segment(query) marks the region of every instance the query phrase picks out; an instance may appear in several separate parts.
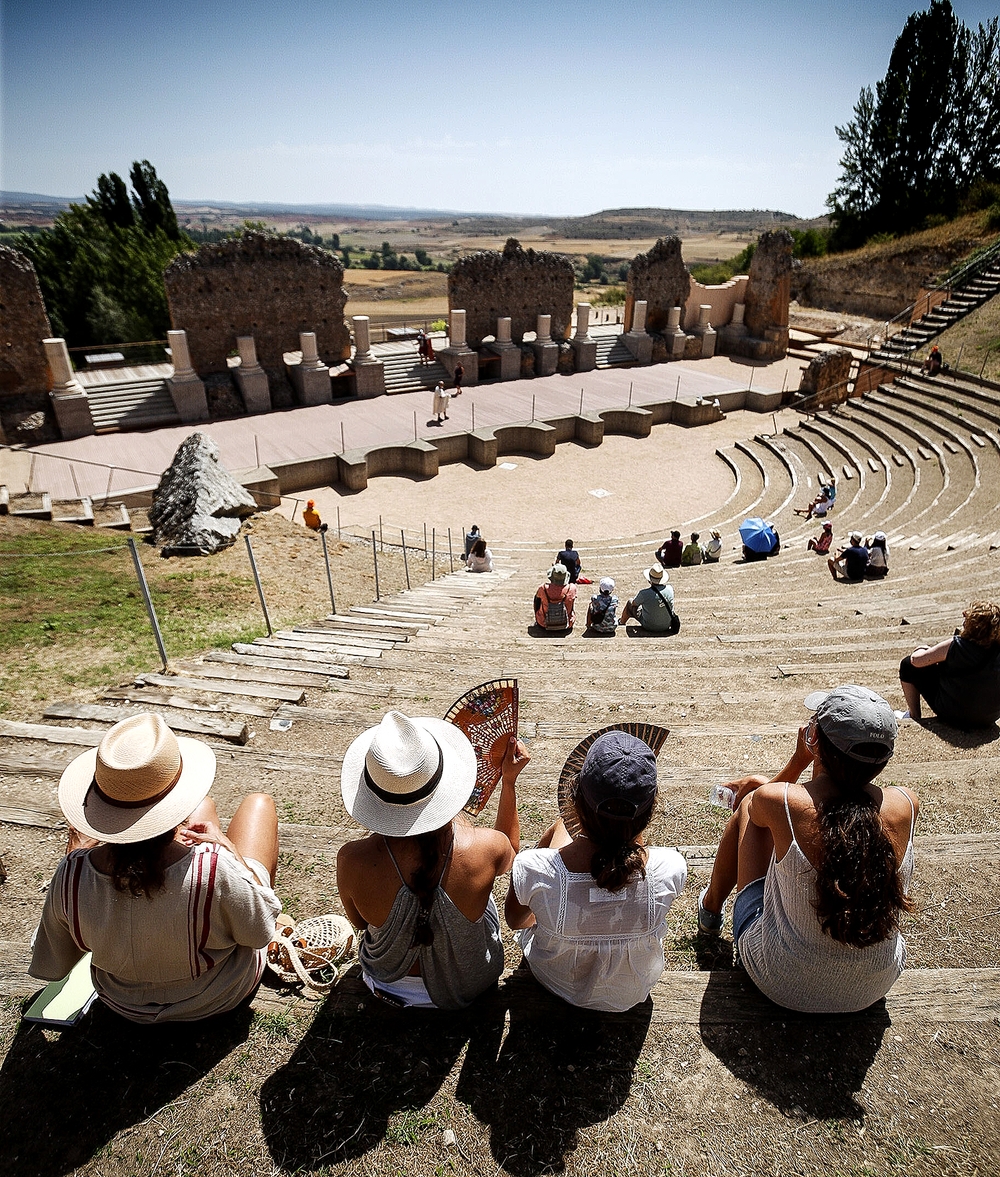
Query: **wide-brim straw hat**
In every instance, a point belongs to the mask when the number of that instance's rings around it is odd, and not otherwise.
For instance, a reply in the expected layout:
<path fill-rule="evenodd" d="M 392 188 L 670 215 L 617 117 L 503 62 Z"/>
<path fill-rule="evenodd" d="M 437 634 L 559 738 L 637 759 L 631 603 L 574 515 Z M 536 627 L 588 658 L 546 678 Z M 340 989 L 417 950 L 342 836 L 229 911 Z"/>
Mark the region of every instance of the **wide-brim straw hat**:
<path fill-rule="evenodd" d="M 106 843 L 134 843 L 158 836 L 180 825 L 208 795 L 216 772 L 216 756 L 210 747 L 198 740 L 176 736 L 158 713 L 141 713 L 118 722 L 104 736 L 98 747 L 80 754 L 63 772 L 59 786 L 59 804 L 69 824 L 82 834 Z"/>
<path fill-rule="evenodd" d="M 565 565 L 558 564 L 549 569 L 548 576 L 548 580 L 552 583 L 566 584 L 569 575 L 569 571 Z"/>
<path fill-rule="evenodd" d="M 350 815 L 365 829 L 388 836 L 412 836 L 437 830 L 451 821 L 467 803 L 476 784 L 477 764 L 475 749 L 460 728 L 443 720 L 427 717 L 410 718 L 397 711 L 389 711 L 378 726 L 369 729 L 353 741 L 344 757 L 341 778 L 342 799 Z"/>
<path fill-rule="evenodd" d="M 666 570 L 656 564 L 643 570 L 643 577 L 652 585 L 661 585 L 669 581 L 669 575 Z"/>

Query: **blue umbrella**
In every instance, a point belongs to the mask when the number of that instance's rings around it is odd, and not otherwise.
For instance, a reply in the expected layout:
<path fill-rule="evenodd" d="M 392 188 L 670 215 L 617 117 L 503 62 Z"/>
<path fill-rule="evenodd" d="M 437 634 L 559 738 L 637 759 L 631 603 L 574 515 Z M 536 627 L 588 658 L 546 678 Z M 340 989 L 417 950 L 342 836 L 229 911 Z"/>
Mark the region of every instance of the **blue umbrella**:
<path fill-rule="evenodd" d="M 740 525 L 738 530 L 744 545 L 752 551 L 760 553 L 770 552 L 774 546 L 776 538 L 775 533 L 768 523 L 758 517 L 749 517 Z"/>

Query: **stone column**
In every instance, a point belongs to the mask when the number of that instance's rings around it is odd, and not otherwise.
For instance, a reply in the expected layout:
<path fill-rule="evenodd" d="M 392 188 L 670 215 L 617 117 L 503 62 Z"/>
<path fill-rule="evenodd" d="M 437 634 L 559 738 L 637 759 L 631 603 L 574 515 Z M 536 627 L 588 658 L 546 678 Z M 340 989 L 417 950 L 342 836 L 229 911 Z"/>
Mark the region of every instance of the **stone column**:
<path fill-rule="evenodd" d="M 577 318 L 575 335 L 570 342 L 574 352 L 575 370 L 580 372 L 593 370 L 596 366 L 597 343 L 589 335 L 589 326 L 591 307 L 589 303 L 579 303 L 576 310 Z"/>
<path fill-rule="evenodd" d="M 645 330 L 647 300 L 637 300 L 634 304 L 632 318 L 632 326 L 629 332 L 621 336 L 623 341 L 636 360 L 641 364 L 649 364 L 652 360 L 652 351 L 653 339 Z"/>
<path fill-rule="evenodd" d="M 236 341 L 240 364 L 231 370 L 249 413 L 270 412 L 272 407 L 267 374 L 258 363 L 253 335 L 238 336 Z"/>
<path fill-rule="evenodd" d="M 589 337 L 589 328 L 591 308 L 590 304 L 586 303 L 579 303 L 576 309 L 577 319 L 575 339 L 586 341 Z"/>
<path fill-rule="evenodd" d="M 61 338 L 46 338 L 42 342 L 52 379 L 52 386 L 49 394 L 57 424 L 62 437 L 67 440 L 95 434 L 95 430 L 89 401 L 85 390 L 75 377 L 65 340 Z"/>
<path fill-rule="evenodd" d="M 680 324 L 681 313 L 683 308 L 678 305 L 668 308 L 667 323 L 664 333 L 667 341 L 668 354 L 670 358 L 677 359 L 683 358 L 686 344 L 686 336 Z"/>
<path fill-rule="evenodd" d="M 384 363 L 375 357 L 371 349 L 370 336 L 370 320 L 368 316 L 352 316 L 352 323 L 355 345 L 355 353 L 353 361 L 357 395 L 359 399 L 368 399 L 385 393 L 386 389 L 385 384 Z"/>
<path fill-rule="evenodd" d="M 699 318 L 693 334 L 701 337 L 701 358 L 707 358 L 714 355 L 717 338 L 717 334 L 710 322 L 710 317 L 712 310 L 711 304 L 699 304 Z"/>
<path fill-rule="evenodd" d="M 520 374 L 521 358 L 520 348 L 513 344 L 511 338 L 511 317 L 498 317 L 497 322 L 495 341 L 489 348 L 500 357 L 500 381 L 506 381 L 519 378 Z"/>
<path fill-rule="evenodd" d="M 329 368 L 323 364 L 318 355 L 316 334 L 312 332 L 303 332 L 299 334 L 301 357 L 299 363 L 286 365 L 291 382 L 296 392 L 298 402 L 303 405 L 332 404 L 332 395 Z"/>
<path fill-rule="evenodd" d="M 462 309 L 451 309 L 449 313 L 449 330 L 448 347 L 437 352 L 437 359 L 445 369 L 450 380 L 454 379 L 458 365 L 461 364 L 463 369 L 462 387 L 478 384 L 478 353 L 470 348 L 467 343 L 466 311 Z"/>
<path fill-rule="evenodd" d="M 168 330 L 167 337 L 170 349 L 173 373 L 166 382 L 179 417 L 184 424 L 209 419 L 209 412 L 204 384 L 197 375 L 191 363 L 186 330 Z"/>
<path fill-rule="evenodd" d="M 535 357 L 535 374 L 539 376 L 548 376 L 554 374 L 557 369 L 559 357 L 559 346 L 551 339 L 551 314 L 538 314 L 536 321 L 536 338 L 532 346 Z"/>
<path fill-rule="evenodd" d="M 371 350 L 369 325 L 370 321 L 369 316 L 352 316 L 352 323 L 355 345 L 355 362 L 370 362 L 375 359 Z"/>

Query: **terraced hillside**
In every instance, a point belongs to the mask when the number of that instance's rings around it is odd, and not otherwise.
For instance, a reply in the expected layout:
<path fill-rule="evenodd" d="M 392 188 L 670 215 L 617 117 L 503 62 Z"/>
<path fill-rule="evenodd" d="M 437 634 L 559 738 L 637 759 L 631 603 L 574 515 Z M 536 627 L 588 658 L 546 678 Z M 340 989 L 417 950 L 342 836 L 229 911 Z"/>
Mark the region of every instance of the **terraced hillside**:
<path fill-rule="evenodd" d="M 998 729 L 961 734 L 936 723 L 904 724 L 885 779 L 915 787 L 923 802 L 917 842 L 916 913 L 907 920 L 908 970 L 884 1003 L 857 1017 L 807 1018 L 770 1006 L 733 967 L 729 936 L 709 944 L 695 935 L 694 906 L 725 817 L 707 803 L 712 785 L 750 771 L 776 771 L 789 755 L 808 691 L 857 680 L 902 706 L 896 666 L 916 645 L 951 633 L 969 599 L 996 595 L 1000 557 L 1000 397 L 974 380 L 907 378 L 774 437 L 758 435 L 719 453 L 732 475 L 730 496 L 685 529 L 719 527 L 728 542 L 722 563 L 671 572 L 683 630 L 671 639 L 620 629 L 614 637 L 540 636 L 531 628 L 530 599 L 559 540 L 494 544 L 496 574 L 451 573 L 425 586 L 181 666 L 104 699 L 51 706 L 38 725 L 0 724 L 1 815 L 34 824 L 2 827 L 7 880 L 1 917 L 7 1056 L 0 1073 L 12 1172 L 162 1172 L 497 1173 L 984 1173 L 1000 1154 L 1000 933 L 995 884 L 1000 858 Z M 60 768 L 130 706 L 157 705 L 175 723 L 199 724 L 220 755 L 216 795 L 224 813 L 251 787 L 273 791 L 283 818 L 279 892 L 296 915 L 337 906 L 332 867 L 338 845 L 355 831 L 339 800 L 338 771 L 347 744 L 388 707 L 437 716 L 469 686 L 501 673 L 520 679 L 522 731 L 533 757 L 518 786 L 523 842 L 534 840 L 556 814 L 554 783 L 567 752 L 590 730 L 629 718 L 661 723 L 671 732 L 660 761 L 663 802 L 651 839 L 685 848 L 690 883 L 670 915 L 666 970 L 649 1003 L 621 1016 L 582 1015 L 549 998 L 518 970 L 465 1015 L 405 1015 L 374 1006 L 351 972 L 322 1006 L 265 987 L 245 1023 L 144 1036 L 97 1012 L 81 1030 L 48 1037 L 17 1024 L 16 998 L 35 988 L 25 975 L 26 943 L 62 845 L 53 789 Z M 804 543 L 819 527 L 792 514 L 813 494 L 818 474 L 837 474 L 836 533 L 887 531 L 892 569 L 885 582 L 837 583 Z M 661 534 L 620 541 L 580 540 L 588 576 L 615 575 L 623 598 L 636 588 Z M 744 565 L 734 545 L 736 524 L 748 513 L 774 519 L 783 540 L 777 559 Z M 272 732 L 269 719 L 292 720 L 290 730 Z M 508 937 L 511 971 L 520 954 Z"/>

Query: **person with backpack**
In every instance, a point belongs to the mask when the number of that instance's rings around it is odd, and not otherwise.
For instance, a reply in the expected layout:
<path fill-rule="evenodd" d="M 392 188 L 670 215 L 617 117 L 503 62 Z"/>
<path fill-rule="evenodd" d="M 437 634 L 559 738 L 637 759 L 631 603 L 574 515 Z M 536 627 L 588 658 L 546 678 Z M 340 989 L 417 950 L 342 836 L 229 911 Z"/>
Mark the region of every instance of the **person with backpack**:
<path fill-rule="evenodd" d="M 587 614 L 587 628 L 595 633 L 615 635 L 617 626 L 617 619 L 616 615 L 619 602 L 618 598 L 614 596 L 615 582 L 611 577 L 605 577 L 600 580 L 598 594 L 593 596 Z"/>
<path fill-rule="evenodd" d="M 577 588 L 569 582 L 569 570 L 562 564 L 556 564 L 549 570 L 548 581 L 540 586 L 534 597 L 534 608 L 536 625 L 547 631 L 570 631 L 574 624 L 574 608 Z"/>
<path fill-rule="evenodd" d="M 642 628 L 650 632 L 676 634 L 680 628 L 680 620 L 673 607 L 674 593 L 672 586 L 668 585 L 669 574 L 656 564 L 642 572 L 649 585 L 626 603 L 621 616 L 621 624 L 626 624 L 629 619 L 636 619 Z"/>

